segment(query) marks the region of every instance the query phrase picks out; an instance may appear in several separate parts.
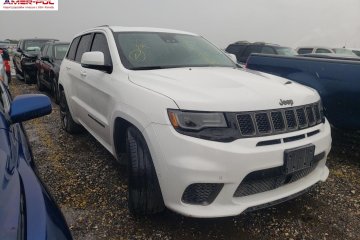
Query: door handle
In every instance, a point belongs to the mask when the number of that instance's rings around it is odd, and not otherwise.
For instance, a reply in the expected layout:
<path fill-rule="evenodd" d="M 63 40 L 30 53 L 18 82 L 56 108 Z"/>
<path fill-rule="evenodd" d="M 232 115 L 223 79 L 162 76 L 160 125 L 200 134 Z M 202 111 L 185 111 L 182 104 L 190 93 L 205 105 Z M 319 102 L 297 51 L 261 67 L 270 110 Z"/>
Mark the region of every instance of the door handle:
<path fill-rule="evenodd" d="M 86 77 L 87 75 L 86 71 L 81 71 L 80 74 L 81 76 Z"/>
<path fill-rule="evenodd" d="M 71 67 L 67 66 L 66 65 L 66 69 L 69 70 L 71 69 Z"/>

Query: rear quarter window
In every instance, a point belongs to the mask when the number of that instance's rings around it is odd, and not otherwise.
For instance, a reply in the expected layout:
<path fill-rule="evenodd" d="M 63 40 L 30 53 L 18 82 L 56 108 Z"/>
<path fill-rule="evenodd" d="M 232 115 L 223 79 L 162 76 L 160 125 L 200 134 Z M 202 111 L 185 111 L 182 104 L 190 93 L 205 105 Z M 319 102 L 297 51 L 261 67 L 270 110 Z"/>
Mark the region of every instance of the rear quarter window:
<path fill-rule="evenodd" d="M 322 48 L 320 48 L 316 50 L 316 53 L 332 53 L 330 50 Z"/>
<path fill-rule="evenodd" d="M 267 46 L 263 46 L 261 50 L 261 53 L 266 54 L 276 54 L 275 50 L 271 47 Z"/>

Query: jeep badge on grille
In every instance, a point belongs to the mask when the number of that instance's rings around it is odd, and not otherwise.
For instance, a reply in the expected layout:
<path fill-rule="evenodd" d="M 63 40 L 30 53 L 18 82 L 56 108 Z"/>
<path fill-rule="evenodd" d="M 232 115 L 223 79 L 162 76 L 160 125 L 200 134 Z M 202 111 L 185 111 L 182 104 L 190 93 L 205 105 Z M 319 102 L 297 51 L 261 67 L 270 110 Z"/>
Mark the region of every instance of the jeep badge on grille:
<path fill-rule="evenodd" d="M 280 103 L 279 101 L 280 106 L 286 105 L 290 105 L 293 106 L 293 102 L 294 104 L 293 100 L 289 99 L 291 100 L 286 100 L 280 99 Z"/>

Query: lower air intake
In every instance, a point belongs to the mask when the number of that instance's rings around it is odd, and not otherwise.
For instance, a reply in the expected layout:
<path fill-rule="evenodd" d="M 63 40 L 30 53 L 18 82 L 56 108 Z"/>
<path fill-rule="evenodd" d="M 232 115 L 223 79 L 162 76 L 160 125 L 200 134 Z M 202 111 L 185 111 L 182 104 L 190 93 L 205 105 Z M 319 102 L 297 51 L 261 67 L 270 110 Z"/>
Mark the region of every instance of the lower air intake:
<path fill-rule="evenodd" d="M 224 184 L 212 183 L 195 183 L 197 184 L 192 184 L 187 187 L 183 194 L 182 199 L 183 202 L 188 204 L 199 205 L 208 205 L 212 203 L 215 199 L 221 190 Z"/>

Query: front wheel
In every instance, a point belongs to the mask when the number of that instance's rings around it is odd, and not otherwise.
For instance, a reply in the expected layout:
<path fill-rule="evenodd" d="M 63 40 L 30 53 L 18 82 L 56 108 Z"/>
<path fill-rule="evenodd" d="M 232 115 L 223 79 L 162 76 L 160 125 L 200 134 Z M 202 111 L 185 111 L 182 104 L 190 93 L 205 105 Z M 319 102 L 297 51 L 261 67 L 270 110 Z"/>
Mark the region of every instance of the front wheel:
<path fill-rule="evenodd" d="M 58 85 L 55 79 L 52 82 L 52 94 L 54 98 L 55 103 L 58 104 L 59 104 L 60 100 Z"/>
<path fill-rule="evenodd" d="M 60 96 L 60 115 L 62 126 L 63 129 L 67 132 L 71 134 L 79 133 L 81 130 L 81 126 L 74 121 L 70 112 L 68 106 L 64 91 L 62 89 Z"/>
<path fill-rule="evenodd" d="M 31 78 L 28 72 L 24 70 L 23 69 L 24 80 L 25 84 L 30 84 L 31 82 Z"/>
<path fill-rule="evenodd" d="M 128 156 L 129 181 L 128 186 L 128 203 L 130 212 L 135 215 L 144 215 L 162 212 L 165 208 L 161 191 L 154 165 L 146 142 L 140 131 L 133 127 L 129 127 L 127 131 L 127 137 L 126 141 Z"/>

